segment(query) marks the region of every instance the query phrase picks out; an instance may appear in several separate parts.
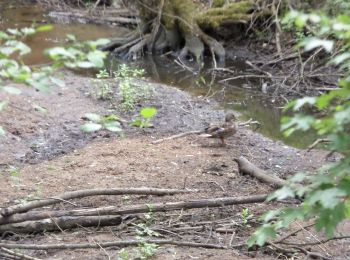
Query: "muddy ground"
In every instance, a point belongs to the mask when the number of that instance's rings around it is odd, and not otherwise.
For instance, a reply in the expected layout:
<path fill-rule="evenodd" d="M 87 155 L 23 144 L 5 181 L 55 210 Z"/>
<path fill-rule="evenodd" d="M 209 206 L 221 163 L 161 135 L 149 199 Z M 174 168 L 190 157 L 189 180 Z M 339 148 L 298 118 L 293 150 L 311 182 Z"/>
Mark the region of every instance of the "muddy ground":
<path fill-rule="evenodd" d="M 192 96 L 175 88 L 139 80 L 138 85 L 149 84 L 153 90 L 153 95 L 148 99 L 142 100 L 133 112 L 126 113 L 119 110 L 118 98 L 111 101 L 101 101 L 94 98 L 94 84 L 90 78 L 64 72 L 66 87 L 47 94 L 23 88 L 23 94 L 9 97 L 12 103 L 0 116 L 0 123 L 9 133 L 0 140 L 0 206 L 4 206 L 35 198 L 52 197 L 64 192 L 90 188 L 145 187 L 197 189 L 197 193 L 161 197 L 151 196 L 119 196 L 99 197 L 74 201 L 81 207 L 94 207 L 106 205 L 127 205 L 206 198 L 244 196 L 268 193 L 272 188 L 253 179 L 239 174 L 234 158 L 244 156 L 259 167 L 284 179 L 295 172 L 316 169 L 326 161 L 326 152 L 315 150 L 308 152 L 289 147 L 280 142 L 270 140 L 248 128 L 240 128 L 237 134 L 229 139 L 226 147 L 219 146 L 217 140 L 192 136 L 160 143 L 156 145 L 151 143 L 156 139 L 178 133 L 201 129 L 209 122 L 223 120 L 224 112 L 215 101 Z M 161 238 L 169 238 L 222 245 L 235 245 L 245 241 L 258 224 L 258 216 L 266 210 L 277 207 L 276 202 L 209 209 L 203 209 L 154 214 L 148 228 L 158 232 Z M 84 228 L 71 231 L 26 235 L 19 234 L 3 237 L 4 240 L 21 243 L 62 243 L 97 242 L 128 239 L 136 236 L 137 224 L 145 222 L 144 215 L 137 217 L 131 216 L 123 226 L 100 228 Z M 124 125 L 124 137 L 105 131 L 86 135 L 80 130 L 83 114 L 90 112 L 105 114 L 116 113 L 128 121 L 136 117 L 140 108 L 146 106 L 155 106 L 159 111 L 153 122 L 155 128 L 141 129 Z M 157 251 L 154 259 L 277 259 L 279 255 L 268 248 L 250 252 L 244 247 L 232 249 L 207 249 L 163 245 Z M 28 254 L 43 259 L 116 259 L 120 248 L 74 250 L 22 251 Z M 343 259 L 350 256 L 349 241 L 327 243 L 313 249 L 333 259 Z M 308 242 L 320 240 L 324 236 L 306 229 L 291 240 Z M 242 221 L 242 211 L 247 207 L 251 216 L 246 226 Z M 46 114 L 36 111 L 33 104 L 49 109 Z M 344 224 L 338 232 L 349 234 L 349 227 Z M 136 257 L 135 249 L 128 248 L 132 257 Z M 302 259 L 305 255 L 295 255 L 296 259 Z M 301 222 L 292 228 L 299 229 Z M 115 82 L 115 94 L 119 85 Z M 62 208 L 71 206 L 61 204 Z"/>

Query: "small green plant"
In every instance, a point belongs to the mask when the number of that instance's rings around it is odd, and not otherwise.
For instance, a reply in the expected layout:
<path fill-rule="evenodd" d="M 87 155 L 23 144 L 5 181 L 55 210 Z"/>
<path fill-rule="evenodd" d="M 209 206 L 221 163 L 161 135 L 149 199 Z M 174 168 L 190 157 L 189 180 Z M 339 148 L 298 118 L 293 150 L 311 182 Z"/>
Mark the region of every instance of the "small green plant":
<path fill-rule="evenodd" d="M 118 260 L 120 259 L 121 260 L 127 260 L 131 259 L 129 251 L 124 248 L 122 249 L 118 252 Z"/>
<path fill-rule="evenodd" d="M 20 172 L 17 168 L 13 167 L 11 167 L 10 172 L 9 171 L 11 179 L 15 181 L 18 181 L 20 177 Z"/>
<path fill-rule="evenodd" d="M 135 83 L 136 78 L 142 78 L 145 73 L 143 69 L 132 68 L 125 64 L 121 64 L 118 68 L 114 75 L 115 79 L 119 80 L 119 92 L 122 100 L 121 103 L 121 108 L 126 111 L 132 111 L 135 107 L 135 106 L 140 100 L 149 98 L 153 90 L 147 85 L 140 86 Z"/>
<path fill-rule="evenodd" d="M 249 218 L 253 217 L 252 216 L 249 212 L 249 209 L 247 208 L 243 208 L 241 213 L 242 221 L 242 222 L 244 226 L 248 226 L 248 222 Z"/>
<path fill-rule="evenodd" d="M 149 107 L 141 109 L 140 113 L 140 117 L 135 120 L 130 124 L 133 126 L 134 126 L 142 128 L 148 128 L 153 127 L 153 124 L 151 122 L 152 118 L 157 114 L 157 109 L 152 107 Z"/>
<path fill-rule="evenodd" d="M 100 115 L 92 113 L 86 113 L 84 117 L 90 121 L 81 126 L 81 128 L 84 132 L 89 133 L 98 131 L 102 129 L 106 129 L 112 132 L 114 132 L 121 133 L 122 131 L 121 125 L 119 121 L 121 119 L 115 115 L 100 116 Z"/>
<path fill-rule="evenodd" d="M 113 93 L 113 88 L 111 84 L 112 83 L 106 82 L 106 79 L 110 78 L 109 74 L 106 69 L 102 69 L 104 70 L 100 70 L 99 73 L 96 74 L 96 79 L 94 79 L 94 81 L 96 96 L 97 99 L 105 100 L 109 100 L 112 99 Z"/>
<path fill-rule="evenodd" d="M 130 204 L 131 200 L 131 197 L 129 195 L 126 195 L 122 196 L 122 201 L 127 204 Z"/>
<path fill-rule="evenodd" d="M 154 256 L 156 253 L 159 247 L 157 244 L 152 243 L 148 243 L 144 241 L 141 240 L 138 247 L 139 253 L 140 260 L 141 259 L 148 259 Z"/>

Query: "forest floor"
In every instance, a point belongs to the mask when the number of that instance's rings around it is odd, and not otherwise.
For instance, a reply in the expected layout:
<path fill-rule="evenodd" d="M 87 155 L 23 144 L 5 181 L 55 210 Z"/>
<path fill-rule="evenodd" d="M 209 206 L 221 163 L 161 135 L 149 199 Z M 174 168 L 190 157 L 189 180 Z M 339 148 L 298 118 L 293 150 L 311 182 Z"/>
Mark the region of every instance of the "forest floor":
<path fill-rule="evenodd" d="M 0 116 L 0 123 L 8 132 L 6 137 L 0 139 L 0 207 L 37 198 L 53 197 L 64 192 L 92 188 L 109 188 L 152 187 L 156 188 L 195 189 L 196 193 L 158 197 L 154 196 L 102 196 L 86 199 L 74 200 L 75 204 L 85 208 L 112 205 L 117 206 L 163 202 L 186 201 L 205 198 L 228 197 L 240 197 L 270 193 L 273 189 L 257 180 L 239 174 L 234 158 L 243 156 L 256 165 L 274 175 L 285 178 L 299 171 L 314 170 L 327 161 L 332 161 L 335 157 L 327 157 L 327 153 L 316 149 L 309 152 L 289 147 L 278 141 L 273 141 L 247 128 L 241 127 L 235 136 L 228 139 L 226 148 L 219 146 L 218 141 L 194 136 L 152 144 L 154 140 L 174 134 L 201 129 L 210 121 L 223 121 L 224 113 L 214 100 L 205 100 L 171 87 L 145 81 L 154 91 L 150 98 L 141 101 L 135 112 L 118 114 L 127 120 L 133 120 L 141 107 L 152 106 L 158 108 L 158 114 L 153 120 L 154 128 L 141 129 L 125 125 L 123 138 L 105 131 L 87 135 L 80 130 L 83 114 L 93 112 L 103 114 L 108 114 L 118 109 L 117 100 L 101 101 L 94 98 L 94 86 L 92 79 L 65 72 L 66 87 L 47 94 L 24 88 L 21 95 L 11 97 L 11 104 Z M 261 203 L 206 209 L 197 209 L 152 214 L 152 219 L 148 223 L 148 229 L 159 233 L 159 238 L 170 238 L 187 241 L 225 245 L 233 245 L 243 243 L 258 225 L 259 214 L 282 205 L 278 203 Z M 123 240 L 135 237 L 141 223 L 145 223 L 145 215 L 125 219 L 123 225 L 99 228 L 85 228 L 68 231 L 29 235 L 19 234 L 3 237 L 3 241 L 29 244 L 90 242 L 99 243 L 104 241 Z M 244 246 L 233 249 L 210 249 L 162 245 L 155 253 L 154 259 L 275 259 L 279 255 L 268 248 L 249 252 Z M 44 259 L 116 259 L 120 248 L 71 250 L 23 251 L 29 255 Z M 332 259 L 350 257 L 349 241 L 333 241 L 311 248 Z M 304 229 L 289 240 L 296 242 L 314 242 L 324 238 L 323 234 Z M 248 224 L 244 224 L 242 211 L 246 207 L 249 212 Z M 338 233 L 349 233 L 349 223 L 343 224 Z M 45 115 L 33 107 L 33 103 L 48 109 Z M 131 256 L 137 256 L 137 248 L 128 248 Z M 300 228 L 303 223 L 293 225 L 292 230 Z M 73 207 L 62 203 L 59 208 Z M 115 92 L 119 91 L 116 83 Z"/>

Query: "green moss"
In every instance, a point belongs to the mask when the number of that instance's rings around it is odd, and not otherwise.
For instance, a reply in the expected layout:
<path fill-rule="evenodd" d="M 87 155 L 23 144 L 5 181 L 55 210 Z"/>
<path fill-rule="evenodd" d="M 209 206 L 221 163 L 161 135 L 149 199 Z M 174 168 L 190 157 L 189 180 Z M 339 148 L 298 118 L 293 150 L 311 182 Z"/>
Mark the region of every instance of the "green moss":
<path fill-rule="evenodd" d="M 251 20 L 253 14 L 248 14 L 249 11 L 254 8 L 254 0 L 247 0 L 245 1 L 237 2 L 229 4 L 219 8 L 212 8 L 203 12 L 197 16 L 197 21 L 200 26 L 205 27 L 209 27 L 216 28 L 223 24 L 228 23 L 238 23 L 247 22 Z"/>
<path fill-rule="evenodd" d="M 221 7 L 225 4 L 225 0 L 214 0 L 212 4 L 213 9 L 214 8 Z"/>

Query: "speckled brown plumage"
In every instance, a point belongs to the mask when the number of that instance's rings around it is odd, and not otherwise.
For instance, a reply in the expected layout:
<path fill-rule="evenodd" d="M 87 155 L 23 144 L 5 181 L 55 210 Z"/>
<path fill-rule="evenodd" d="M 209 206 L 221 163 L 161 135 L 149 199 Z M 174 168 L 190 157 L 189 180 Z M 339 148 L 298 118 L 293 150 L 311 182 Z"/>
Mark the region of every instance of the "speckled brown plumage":
<path fill-rule="evenodd" d="M 237 126 L 234 121 L 237 119 L 233 113 L 227 113 L 225 118 L 225 122 L 221 124 L 212 124 L 204 130 L 205 135 L 203 136 L 210 138 L 219 138 L 221 141 L 222 146 L 226 146 L 225 139 L 226 138 L 233 135 L 237 132 Z"/>

